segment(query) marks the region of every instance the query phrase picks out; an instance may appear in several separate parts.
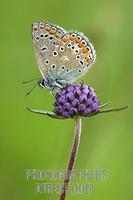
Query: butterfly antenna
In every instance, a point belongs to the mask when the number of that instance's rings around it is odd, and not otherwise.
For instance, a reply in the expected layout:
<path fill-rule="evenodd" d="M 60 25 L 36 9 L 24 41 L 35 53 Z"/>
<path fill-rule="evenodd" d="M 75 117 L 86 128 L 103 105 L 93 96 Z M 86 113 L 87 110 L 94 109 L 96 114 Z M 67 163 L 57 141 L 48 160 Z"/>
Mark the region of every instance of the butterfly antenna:
<path fill-rule="evenodd" d="M 31 82 L 37 80 L 39 80 L 39 78 L 36 78 L 26 81 L 21 82 L 23 83 L 23 84 Z"/>
<path fill-rule="evenodd" d="M 38 81 L 31 89 L 30 91 L 25 94 L 25 96 L 29 95 L 38 84 Z"/>

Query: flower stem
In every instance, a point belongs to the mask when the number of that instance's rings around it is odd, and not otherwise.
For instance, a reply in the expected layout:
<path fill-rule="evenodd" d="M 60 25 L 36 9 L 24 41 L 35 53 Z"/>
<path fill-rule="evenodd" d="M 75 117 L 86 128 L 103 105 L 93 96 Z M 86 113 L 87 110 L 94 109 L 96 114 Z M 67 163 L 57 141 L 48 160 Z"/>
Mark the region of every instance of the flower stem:
<path fill-rule="evenodd" d="M 76 157 L 80 141 L 81 129 L 81 118 L 79 115 L 75 120 L 75 132 L 73 145 L 71 153 L 69 162 L 66 175 L 65 176 L 64 183 L 61 194 L 60 199 L 61 200 L 65 200 L 66 194 L 67 194 L 68 186 L 70 181 L 71 175 L 75 160 L 76 160 Z"/>

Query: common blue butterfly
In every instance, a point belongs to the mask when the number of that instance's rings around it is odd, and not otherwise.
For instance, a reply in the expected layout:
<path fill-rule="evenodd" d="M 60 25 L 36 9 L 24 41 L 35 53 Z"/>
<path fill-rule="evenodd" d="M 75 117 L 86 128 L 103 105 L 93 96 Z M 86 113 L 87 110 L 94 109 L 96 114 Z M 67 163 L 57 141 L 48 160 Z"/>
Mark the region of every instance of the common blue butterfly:
<path fill-rule="evenodd" d="M 36 22 L 32 24 L 32 36 L 35 55 L 40 71 L 42 75 L 42 79 L 38 82 L 41 87 L 48 87 L 52 92 L 56 88 L 61 88 L 68 83 L 72 83 L 80 77 L 90 69 L 90 65 L 94 62 L 96 58 L 96 54 L 93 45 L 89 41 L 87 37 L 82 33 L 75 31 L 67 31 L 60 27 L 56 25 L 45 22 Z"/>

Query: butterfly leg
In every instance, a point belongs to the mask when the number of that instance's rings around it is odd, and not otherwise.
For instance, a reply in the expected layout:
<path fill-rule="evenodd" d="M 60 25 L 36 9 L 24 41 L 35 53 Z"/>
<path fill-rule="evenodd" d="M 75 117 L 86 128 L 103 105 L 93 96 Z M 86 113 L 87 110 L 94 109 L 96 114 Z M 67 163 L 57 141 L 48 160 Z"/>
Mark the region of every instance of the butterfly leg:
<path fill-rule="evenodd" d="M 56 88 L 53 87 L 51 88 L 50 89 L 50 95 L 54 97 L 55 97 L 54 93 L 54 89 Z"/>
<path fill-rule="evenodd" d="M 61 97 L 63 95 L 60 93 L 60 89 L 56 87 L 52 87 L 50 90 L 50 95 L 54 97 L 56 97 L 54 96 L 58 93 Z"/>
<path fill-rule="evenodd" d="M 56 93 L 58 93 L 61 97 L 62 95 L 60 89 L 55 88 Z"/>

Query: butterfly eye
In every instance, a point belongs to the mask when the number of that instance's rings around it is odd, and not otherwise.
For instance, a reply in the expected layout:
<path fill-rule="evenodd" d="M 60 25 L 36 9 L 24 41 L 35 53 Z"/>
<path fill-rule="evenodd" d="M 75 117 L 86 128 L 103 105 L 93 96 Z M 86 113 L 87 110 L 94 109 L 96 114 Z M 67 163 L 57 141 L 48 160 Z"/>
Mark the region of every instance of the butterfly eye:
<path fill-rule="evenodd" d="M 61 46 L 60 49 L 60 51 L 64 51 L 65 50 L 64 46 Z"/>
<path fill-rule="evenodd" d="M 56 52 L 55 50 L 53 53 L 53 56 L 57 56 L 58 54 L 57 50 Z"/>
<path fill-rule="evenodd" d="M 54 64 L 50 67 L 53 69 L 57 68 L 56 67 L 56 65 Z"/>

